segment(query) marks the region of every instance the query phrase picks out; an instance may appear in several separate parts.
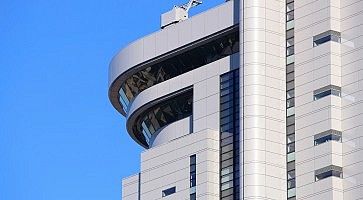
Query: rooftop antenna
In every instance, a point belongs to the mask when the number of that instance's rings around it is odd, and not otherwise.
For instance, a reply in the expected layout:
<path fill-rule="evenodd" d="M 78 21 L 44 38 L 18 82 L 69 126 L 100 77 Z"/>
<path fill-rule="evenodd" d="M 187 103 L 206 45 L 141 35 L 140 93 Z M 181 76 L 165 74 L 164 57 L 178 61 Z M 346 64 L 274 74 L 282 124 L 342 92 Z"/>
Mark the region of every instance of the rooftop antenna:
<path fill-rule="evenodd" d="M 202 2 L 201 0 L 189 0 L 189 2 L 179 6 L 174 6 L 173 9 L 161 15 L 161 27 L 162 29 L 173 24 L 175 24 L 181 21 L 188 19 L 188 13 L 191 8 L 199 5 L 203 3 Z"/>

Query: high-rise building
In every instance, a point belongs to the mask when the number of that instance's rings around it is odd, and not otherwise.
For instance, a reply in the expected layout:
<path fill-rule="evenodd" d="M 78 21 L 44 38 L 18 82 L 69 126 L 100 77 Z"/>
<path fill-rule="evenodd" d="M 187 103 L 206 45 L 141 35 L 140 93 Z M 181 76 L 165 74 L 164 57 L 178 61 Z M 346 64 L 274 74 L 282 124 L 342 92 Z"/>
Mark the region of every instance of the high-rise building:
<path fill-rule="evenodd" d="M 191 0 L 188 4 L 176 7 L 162 15 L 161 29 L 132 43 L 119 52 L 113 59 L 110 65 L 109 97 L 113 105 L 126 119 L 126 125 L 129 135 L 140 145 L 146 149 L 141 155 L 141 172 L 122 180 L 122 200 L 185 200 L 189 199 L 210 200 L 260 199 L 271 200 L 363 200 L 363 0 L 305 0 L 301 1 L 287 0 L 232 0 L 192 17 L 188 17 L 188 10 L 202 2 Z"/>

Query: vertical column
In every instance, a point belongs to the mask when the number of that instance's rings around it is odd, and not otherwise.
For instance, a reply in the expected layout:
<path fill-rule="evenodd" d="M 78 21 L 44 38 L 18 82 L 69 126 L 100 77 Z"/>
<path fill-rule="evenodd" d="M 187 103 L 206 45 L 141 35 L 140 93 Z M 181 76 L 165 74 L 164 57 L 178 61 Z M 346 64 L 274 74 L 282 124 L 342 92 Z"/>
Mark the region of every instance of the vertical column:
<path fill-rule="evenodd" d="M 243 186 L 242 191 L 244 199 L 275 199 L 277 200 L 286 199 L 286 105 L 286 91 L 285 60 L 286 56 L 285 51 L 285 2 L 278 0 L 255 0 L 251 1 L 243 1 L 240 5 L 240 22 L 241 30 L 240 34 L 241 52 L 240 80 L 241 84 L 241 133 L 243 161 Z"/>

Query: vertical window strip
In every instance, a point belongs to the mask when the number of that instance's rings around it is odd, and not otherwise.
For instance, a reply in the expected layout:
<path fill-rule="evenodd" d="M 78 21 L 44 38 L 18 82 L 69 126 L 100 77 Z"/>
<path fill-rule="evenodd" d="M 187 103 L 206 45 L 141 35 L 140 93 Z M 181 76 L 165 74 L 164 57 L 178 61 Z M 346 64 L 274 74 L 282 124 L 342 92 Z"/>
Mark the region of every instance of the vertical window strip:
<path fill-rule="evenodd" d="M 196 178 L 197 180 L 196 174 L 197 170 L 196 169 L 196 156 L 195 154 L 191 156 L 190 157 L 190 200 L 196 200 Z"/>
<path fill-rule="evenodd" d="M 295 90 L 294 77 L 294 64 L 295 60 L 294 41 L 294 0 L 286 0 L 286 86 L 287 90 L 286 95 L 286 118 L 287 122 L 286 126 L 286 144 L 287 144 L 286 148 L 287 176 L 287 199 L 292 200 L 296 199 L 296 190 L 295 167 L 295 101 L 294 96 Z"/>
<path fill-rule="evenodd" d="M 220 120 L 220 199 L 223 200 L 231 199 L 238 200 L 240 199 L 240 187 L 239 189 L 240 182 L 239 167 L 240 163 L 239 154 L 239 137 L 240 133 L 239 118 L 239 104 L 240 100 L 239 93 L 239 70 L 237 69 L 229 72 L 225 74 L 221 75 L 220 79 L 221 83 L 220 90 L 220 109 L 221 113 Z M 226 102 L 229 106 L 226 110 Z"/>

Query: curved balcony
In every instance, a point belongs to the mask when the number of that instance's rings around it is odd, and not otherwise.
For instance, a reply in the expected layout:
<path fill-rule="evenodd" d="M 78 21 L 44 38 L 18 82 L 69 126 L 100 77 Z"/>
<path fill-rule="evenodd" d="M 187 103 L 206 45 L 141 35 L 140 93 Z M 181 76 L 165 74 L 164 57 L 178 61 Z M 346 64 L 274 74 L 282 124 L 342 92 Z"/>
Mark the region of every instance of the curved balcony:
<path fill-rule="evenodd" d="M 191 116 L 193 112 L 193 91 L 192 87 L 188 87 L 169 95 L 164 96 L 149 103 L 139 108 L 133 113 L 129 117 L 127 121 L 127 127 L 128 131 L 132 138 L 136 141 L 141 145 L 146 148 L 150 147 L 152 139 L 154 138 L 161 129 L 172 123 L 187 117 Z"/>
<path fill-rule="evenodd" d="M 147 62 L 139 66 L 134 67 L 120 75 L 111 86 L 110 91 L 110 98 L 112 103 L 124 116 L 128 110 L 130 102 L 132 102 L 136 96 L 146 89 L 180 75 L 223 58 L 231 55 L 239 51 L 239 35 L 238 26 L 234 26 L 180 48 L 172 52 L 171 53 Z M 113 94 L 117 90 L 117 95 Z"/>

